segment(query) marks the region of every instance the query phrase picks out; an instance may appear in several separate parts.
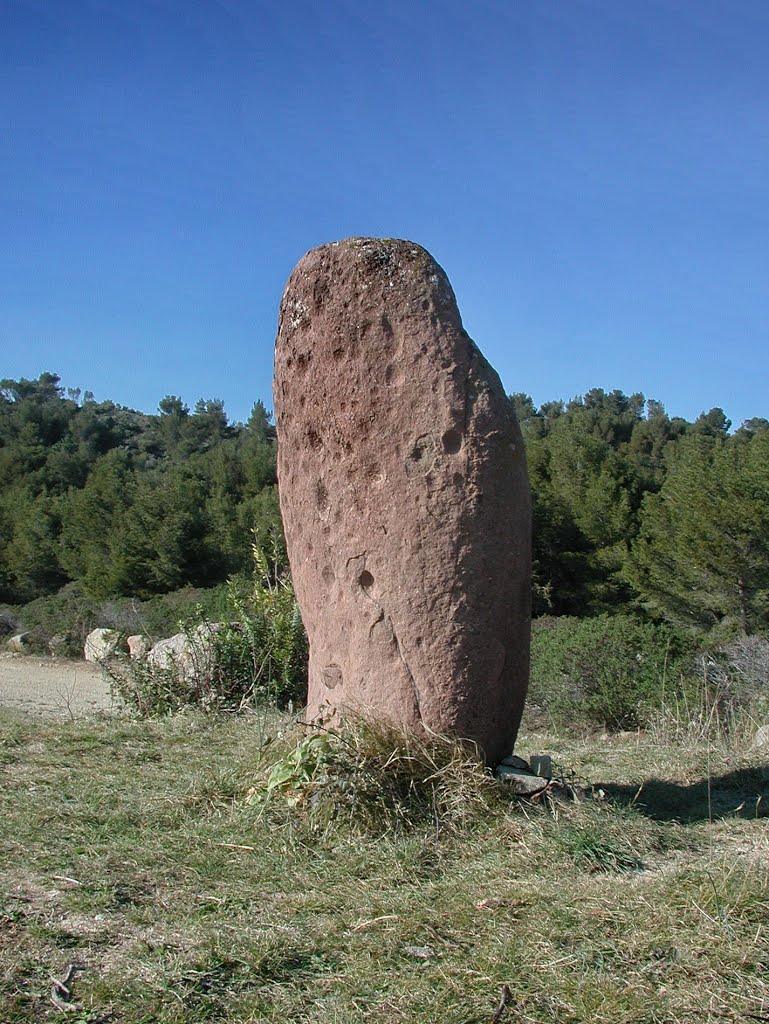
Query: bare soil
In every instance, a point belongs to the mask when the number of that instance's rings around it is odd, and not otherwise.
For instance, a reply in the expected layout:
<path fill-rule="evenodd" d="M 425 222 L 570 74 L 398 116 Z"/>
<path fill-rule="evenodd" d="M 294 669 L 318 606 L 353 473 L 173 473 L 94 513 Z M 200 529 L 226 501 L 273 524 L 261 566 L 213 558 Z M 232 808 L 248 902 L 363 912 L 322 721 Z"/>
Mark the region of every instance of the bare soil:
<path fill-rule="evenodd" d="M 0 707 L 6 707 L 44 716 L 69 717 L 112 710 L 114 706 L 108 683 L 99 667 L 84 661 L 5 654 L 0 655 Z"/>

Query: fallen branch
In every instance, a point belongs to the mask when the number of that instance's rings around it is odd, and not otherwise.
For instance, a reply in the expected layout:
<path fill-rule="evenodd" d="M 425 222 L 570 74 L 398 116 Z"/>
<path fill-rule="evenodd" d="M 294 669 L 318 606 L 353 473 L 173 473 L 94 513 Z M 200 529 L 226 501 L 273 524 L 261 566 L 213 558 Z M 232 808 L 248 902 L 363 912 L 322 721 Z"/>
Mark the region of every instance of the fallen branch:
<path fill-rule="evenodd" d="M 50 1001 L 57 1009 L 63 1012 L 71 1012 L 81 1010 L 83 1006 L 72 1001 L 72 993 L 69 986 L 76 973 L 84 969 L 83 964 L 71 963 L 67 968 L 64 978 L 60 980 L 50 977 L 51 984 Z"/>
<path fill-rule="evenodd" d="M 509 987 L 505 983 L 502 987 L 498 1006 L 490 1024 L 499 1024 L 506 1012 L 506 1009 L 512 997 Z"/>

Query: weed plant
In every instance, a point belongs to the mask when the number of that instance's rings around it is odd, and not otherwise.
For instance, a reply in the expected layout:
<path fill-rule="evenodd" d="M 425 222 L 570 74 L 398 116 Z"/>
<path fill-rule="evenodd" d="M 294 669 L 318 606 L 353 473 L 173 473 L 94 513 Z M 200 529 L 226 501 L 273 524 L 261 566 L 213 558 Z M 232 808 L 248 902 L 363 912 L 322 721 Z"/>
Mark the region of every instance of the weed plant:
<path fill-rule="evenodd" d="M 442 736 L 420 737 L 386 723 L 351 716 L 340 729 L 312 729 L 273 764 L 263 783 L 252 790 L 250 799 L 266 807 L 279 801 L 305 814 L 315 829 L 343 819 L 345 826 L 379 834 L 385 831 L 401 833 L 432 825 L 439 832 L 456 830 L 471 819 L 481 819 L 501 803 L 500 790 L 475 746 Z"/>

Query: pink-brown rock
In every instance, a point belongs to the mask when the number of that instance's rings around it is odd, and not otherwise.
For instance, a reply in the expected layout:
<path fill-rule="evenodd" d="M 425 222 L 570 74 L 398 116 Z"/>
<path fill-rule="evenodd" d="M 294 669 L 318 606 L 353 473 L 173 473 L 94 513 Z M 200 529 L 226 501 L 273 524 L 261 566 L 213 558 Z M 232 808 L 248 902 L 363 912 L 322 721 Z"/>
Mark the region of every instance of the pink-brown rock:
<path fill-rule="evenodd" d="M 524 449 L 517 420 L 497 375 L 465 332 L 448 277 L 426 250 L 410 241 L 354 238 L 313 249 L 296 266 L 282 299 L 275 360 L 275 407 L 279 443 L 278 466 L 281 507 L 296 594 L 310 642 L 308 717 L 334 718 L 346 709 L 379 717 L 408 728 L 455 735 L 478 742 L 490 764 L 512 751 L 528 681 L 530 618 L 530 505 Z"/>

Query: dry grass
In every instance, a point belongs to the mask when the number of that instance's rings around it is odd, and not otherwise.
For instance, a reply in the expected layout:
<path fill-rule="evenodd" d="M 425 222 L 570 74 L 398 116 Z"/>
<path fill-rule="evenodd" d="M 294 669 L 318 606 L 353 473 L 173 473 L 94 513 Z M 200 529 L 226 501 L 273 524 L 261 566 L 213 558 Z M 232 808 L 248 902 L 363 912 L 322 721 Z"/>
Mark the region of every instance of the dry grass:
<path fill-rule="evenodd" d="M 0 1019 L 11 1024 L 60 1018 L 79 1023 L 253 1022 L 464 1024 L 571 1022 L 638 1024 L 769 1019 L 769 838 L 762 814 L 769 799 L 767 762 L 737 747 L 710 743 L 669 744 L 643 734 L 575 738 L 542 734 L 521 737 L 520 754 L 550 753 L 561 767 L 595 788 L 599 799 L 578 803 L 510 803 L 467 752 L 439 742 L 420 746 L 356 730 L 310 765 L 298 754 L 293 783 L 272 785 L 268 800 L 259 798 L 289 759 L 288 720 L 256 721 L 185 716 L 157 722 L 120 719 L 53 723 L 4 715 L 0 722 L 0 791 L 3 897 L 0 913 Z M 83 965 L 71 981 L 68 1012 L 51 1004 L 52 977 L 62 979 L 70 963 Z M 345 778 L 356 792 L 344 799 Z M 499 1007 L 505 984 L 510 998 Z"/>

